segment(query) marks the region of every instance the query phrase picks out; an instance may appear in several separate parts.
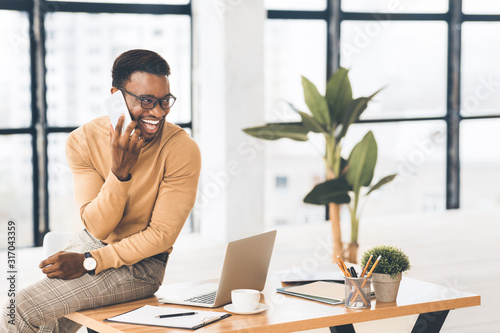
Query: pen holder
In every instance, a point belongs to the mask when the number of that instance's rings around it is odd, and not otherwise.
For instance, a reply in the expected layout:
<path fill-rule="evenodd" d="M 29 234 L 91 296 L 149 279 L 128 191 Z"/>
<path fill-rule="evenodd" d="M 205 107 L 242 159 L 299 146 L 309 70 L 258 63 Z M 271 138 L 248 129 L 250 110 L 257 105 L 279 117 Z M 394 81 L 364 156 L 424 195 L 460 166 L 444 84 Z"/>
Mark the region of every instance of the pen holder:
<path fill-rule="evenodd" d="M 371 308 L 371 277 L 354 278 L 352 277 L 345 277 L 345 307 L 349 308 L 358 309 Z"/>

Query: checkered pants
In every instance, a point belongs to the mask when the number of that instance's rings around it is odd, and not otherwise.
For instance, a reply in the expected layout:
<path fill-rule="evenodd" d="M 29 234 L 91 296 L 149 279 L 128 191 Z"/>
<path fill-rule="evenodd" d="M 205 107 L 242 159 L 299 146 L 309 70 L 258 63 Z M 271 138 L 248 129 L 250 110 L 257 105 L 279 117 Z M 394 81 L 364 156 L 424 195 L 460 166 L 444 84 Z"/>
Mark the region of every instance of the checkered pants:
<path fill-rule="evenodd" d="M 72 312 L 120 303 L 148 297 L 154 294 L 162 283 L 168 255 L 163 253 L 159 255 L 145 259 L 131 266 L 123 266 L 117 269 L 111 268 L 93 276 L 86 274 L 76 279 L 66 280 L 44 278 L 38 282 L 18 292 L 16 299 L 16 311 L 13 325 L 9 322 L 12 318 L 8 316 L 6 304 L 2 308 L 2 317 L 0 321 L 0 332 L 45 332 L 64 333 L 77 331 L 81 326 L 63 317 Z M 93 237 L 84 229 L 71 238 L 65 250 L 82 253 L 105 246 Z"/>

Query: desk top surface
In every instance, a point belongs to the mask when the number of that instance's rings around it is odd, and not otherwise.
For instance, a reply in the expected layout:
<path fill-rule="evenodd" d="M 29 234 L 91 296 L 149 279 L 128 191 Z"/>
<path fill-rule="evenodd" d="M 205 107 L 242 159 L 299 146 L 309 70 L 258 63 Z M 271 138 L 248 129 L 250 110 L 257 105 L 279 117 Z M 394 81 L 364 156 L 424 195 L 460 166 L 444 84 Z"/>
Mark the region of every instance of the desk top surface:
<path fill-rule="evenodd" d="M 252 315 L 233 315 L 228 318 L 196 330 L 200 333 L 211 332 L 285 332 L 313 329 L 388 318 L 474 306 L 480 305 L 480 296 L 478 295 L 414 279 L 403 277 L 396 302 L 390 303 L 383 303 L 372 300 L 371 309 L 356 310 L 348 309 L 343 305 L 331 305 L 287 295 L 276 293 L 276 288 L 282 286 L 277 278 L 271 275 L 268 279 L 261 301 L 268 305 L 268 309 L 263 313 Z M 186 332 L 186 330 L 155 327 L 105 322 L 101 320 L 132 310 L 147 304 L 169 307 L 179 307 L 179 305 L 159 304 L 156 297 L 95 309 L 73 313 L 65 317 L 102 333 L 107 332 Z M 180 287 L 193 287 L 198 283 L 185 283 L 165 286 L 174 290 Z M 223 307 L 213 309 L 207 311 L 225 312 Z M 201 309 L 184 306 L 187 309 Z"/>

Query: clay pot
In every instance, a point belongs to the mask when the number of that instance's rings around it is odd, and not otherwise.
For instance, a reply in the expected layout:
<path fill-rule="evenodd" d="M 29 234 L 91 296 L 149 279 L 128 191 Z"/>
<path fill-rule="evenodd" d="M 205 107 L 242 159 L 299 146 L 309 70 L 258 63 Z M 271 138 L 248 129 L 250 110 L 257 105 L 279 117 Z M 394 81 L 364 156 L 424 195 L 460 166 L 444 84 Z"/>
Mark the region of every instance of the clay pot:
<path fill-rule="evenodd" d="M 402 278 L 402 273 L 399 273 L 394 279 L 388 274 L 372 273 L 372 280 L 373 286 L 375 293 L 376 298 L 378 302 L 395 302 L 397 297 L 398 292 L 400 283 Z"/>

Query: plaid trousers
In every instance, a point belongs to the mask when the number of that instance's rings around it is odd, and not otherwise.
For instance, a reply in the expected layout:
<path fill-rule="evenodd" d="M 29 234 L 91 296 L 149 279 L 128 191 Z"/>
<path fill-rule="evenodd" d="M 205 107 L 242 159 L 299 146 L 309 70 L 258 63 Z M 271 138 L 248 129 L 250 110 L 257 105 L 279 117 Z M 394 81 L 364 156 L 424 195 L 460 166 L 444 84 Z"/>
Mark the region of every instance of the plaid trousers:
<path fill-rule="evenodd" d="M 80 325 L 63 317 L 69 313 L 150 297 L 157 291 L 163 280 L 168 254 L 160 254 L 153 257 L 147 258 L 133 265 L 107 269 L 93 276 L 86 274 L 78 278 L 70 280 L 64 280 L 56 278 L 44 278 L 17 293 L 14 325 L 7 311 L 7 304 L 2 307 L 3 312 L 0 322 L 0 332 L 47 332 L 62 333 L 79 331 Z M 64 250 L 82 253 L 105 246 L 84 229 L 72 237 Z"/>

